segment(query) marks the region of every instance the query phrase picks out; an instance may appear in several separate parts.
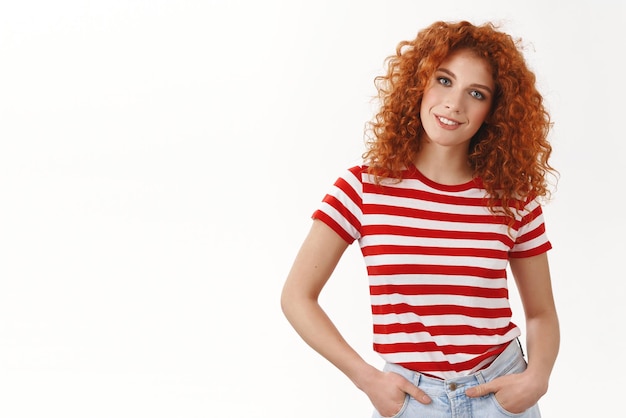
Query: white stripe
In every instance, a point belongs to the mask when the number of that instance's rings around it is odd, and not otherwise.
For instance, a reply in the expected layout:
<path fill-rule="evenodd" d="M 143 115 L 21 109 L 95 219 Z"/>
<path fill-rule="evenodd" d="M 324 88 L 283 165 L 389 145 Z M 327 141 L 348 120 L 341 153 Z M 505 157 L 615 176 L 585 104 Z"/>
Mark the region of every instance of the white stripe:
<path fill-rule="evenodd" d="M 361 215 L 361 209 L 343 190 L 336 186 L 333 186 L 333 190 L 331 190 L 331 195 L 336 197 L 343 205 L 346 209 L 358 219 L 360 219 Z"/>
<path fill-rule="evenodd" d="M 524 251 L 528 249 L 532 249 L 544 244 L 544 243 L 548 241 L 547 233 L 545 232 L 532 240 L 520 244 L 514 245 L 513 251 Z M 542 216 L 536 218 L 528 224 L 523 226 L 518 232 L 516 236 L 520 237 L 533 231 L 541 226 L 544 222 Z"/>
<path fill-rule="evenodd" d="M 415 179 L 405 179 L 401 182 L 397 183 L 389 179 L 383 179 L 381 183 L 388 187 L 400 189 L 406 189 L 410 191 L 415 190 L 424 191 L 436 194 L 440 194 L 454 196 L 458 196 L 476 198 L 483 198 L 485 195 L 485 190 L 477 188 L 468 189 L 459 191 L 442 191 L 431 187 L 419 180 Z M 373 184 L 374 182 L 372 178 L 368 176 L 363 176 L 363 182 L 366 183 Z"/>
<path fill-rule="evenodd" d="M 368 204 L 383 205 L 406 208 L 410 208 L 440 213 L 451 214 L 476 215 L 477 216 L 492 215 L 488 208 L 481 206 L 475 206 L 458 204 L 444 203 L 416 198 L 392 196 L 379 194 L 365 193 L 363 198 L 364 204 Z"/>
<path fill-rule="evenodd" d="M 531 201 L 524 207 L 524 212 L 529 213 L 536 209 L 541 204 L 536 200 L 538 199 L 535 199 Z"/>
<path fill-rule="evenodd" d="M 515 245 L 513 249 L 512 248 L 512 252 L 517 252 L 524 251 L 537 248 L 542 245 L 549 241 L 545 235 L 542 235 L 538 237 L 523 243 Z"/>
<path fill-rule="evenodd" d="M 507 298 L 485 298 L 468 296 L 452 295 L 416 295 L 384 294 L 370 296 L 372 305 L 378 305 L 399 304 L 404 303 L 413 306 L 451 305 L 454 305 L 471 308 L 486 308 L 491 309 L 510 308 Z"/>
<path fill-rule="evenodd" d="M 468 374 L 477 372 L 478 371 L 482 369 L 483 369 L 483 367 L 495 359 L 498 356 L 493 355 L 485 359 L 473 368 L 467 371 Z"/>
<path fill-rule="evenodd" d="M 472 354 L 454 354 L 444 355 L 438 352 L 407 352 L 409 353 L 402 352 L 400 353 L 388 354 L 386 355 L 392 358 L 394 363 L 423 362 L 432 362 L 447 361 L 453 364 L 465 362 L 473 359 L 476 356 Z"/>
<path fill-rule="evenodd" d="M 431 230 L 458 231 L 469 232 L 492 233 L 497 233 L 503 235 L 507 234 L 507 226 L 505 225 L 486 223 L 469 223 L 438 220 L 421 219 L 402 216 L 382 214 L 363 214 L 363 225 L 384 225 L 426 229 Z"/>
<path fill-rule="evenodd" d="M 363 257 L 367 266 L 377 266 L 404 265 L 408 264 L 413 265 L 457 266 L 464 267 L 478 267 L 495 270 L 501 270 L 505 268 L 507 264 L 507 259 L 502 259 L 479 257 L 464 256 L 442 255 L 401 254 L 385 254 L 380 255 L 370 255 Z"/>
<path fill-rule="evenodd" d="M 345 175 L 342 178 L 350 185 L 353 190 L 357 192 L 357 195 L 362 195 L 362 191 L 363 185 L 360 179 L 354 175 L 351 171 L 347 170 Z"/>
<path fill-rule="evenodd" d="M 459 239 L 437 238 L 410 236 L 379 234 L 375 235 L 366 235 L 361 241 L 361 246 L 364 247 L 379 245 L 387 245 L 391 244 L 395 245 L 433 247 L 444 248 L 459 248 L 482 249 L 487 249 L 507 251 L 511 248 L 499 240 L 481 240 Z"/>
<path fill-rule="evenodd" d="M 544 223 L 543 215 L 539 215 L 526 224 L 521 227 L 518 233 L 518 236 L 522 236 L 527 233 L 531 231 L 532 231 L 540 226 Z"/>
<path fill-rule="evenodd" d="M 477 318 L 461 315 L 440 315 L 420 316 L 413 313 L 405 313 L 403 314 L 395 314 L 373 315 L 373 323 L 376 325 L 386 325 L 400 323 L 422 323 L 427 326 L 451 325 L 454 326 L 471 326 L 480 328 L 499 329 L 509 326 L 510 318 Z"/>
<path fill-rule="evenodd" d="M 398 274 L 396 275 L 391 275 L 369 276 L 370 285 L 375 285 L 388 284 L 397 285 L 408 284 L 412 285 L 429 284 L 441 284 L 463 286 L 469 286 L 495 289 L 508 287 L 508 282 L 506 278 L 496 279 L 489 279 L 467 276 L 449 275 L 429 275 L 407 274 Z"/>
<path fill-rule="evenodd" d="M 340 214 L 337 210 L 326 202 L 322 202 L 320 206 L 321 211 L 323 212 L 334 220 L 347 231 L 349 235 L 356 239 L 360 236 L 358 230 L 352 226 L 352 224 L 346 220 L 346 218 Z"/>
<path fill-rule="evenodd" d="M 511 340 L 521 335 L 520 329 L 516 327 L 507 332 L 504 336 L 462 335 L 447 335 L 433 336 L 425 332 L 411 333 L 378 334 L 374 334 L 373 341 L 377 344 L 412 343 L 435 342 L 438 346 L 452 345 L 456 346 L 479 345 L 495 346 Z M 458 351 L 462 351 L 461 347 Z"/>

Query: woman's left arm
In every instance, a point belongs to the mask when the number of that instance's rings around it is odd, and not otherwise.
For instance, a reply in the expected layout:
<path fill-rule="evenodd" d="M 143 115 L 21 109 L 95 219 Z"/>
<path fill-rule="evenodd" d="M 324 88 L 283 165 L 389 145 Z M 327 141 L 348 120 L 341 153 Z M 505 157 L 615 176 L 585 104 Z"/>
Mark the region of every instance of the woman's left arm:
<path fill-rule="evenodd" d="M 524 310 L 526 322 L 526 343 L 528 354 L 528 368 L 522 373 L 500 377 L 490 382 L 468 389 L 467 396 L 476 397 L 490 393 L 494 393 L 499 403 L 510 412 L 515 413 L 522 412 L 536 403 L 547 392 L 549 380 L 559 349 L 560 339 L 559 324 L 552 289 L 547 252 L 539 255 L 526 258 L 510 258 L 510 267 L 516 282 Z"/>
<path fill-rule="evenodd" d="M 540 384 L 543 394 L 547 391 L 549 378 L 553 368 L 559 350 L 560 338 L 559 324 L 553 295 L 547 253 L 528 258 L 518 258 L 510 260 L 510 266 L 515 279 L 524 309 L 526 321 L 526 343 L 528 354 L 528 368 L 525 372 Z"/>

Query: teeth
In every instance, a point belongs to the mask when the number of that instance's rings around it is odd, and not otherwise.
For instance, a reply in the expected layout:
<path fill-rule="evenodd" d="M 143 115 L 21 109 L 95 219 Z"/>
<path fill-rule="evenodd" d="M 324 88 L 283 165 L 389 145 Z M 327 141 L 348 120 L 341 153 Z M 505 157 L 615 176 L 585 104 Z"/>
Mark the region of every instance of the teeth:
<path fill-rule="evenodd" d="M 443 117 L 439 117 L 439 119 L 443 124 L 450 125 L 457 125 L 458 123 Z"/>

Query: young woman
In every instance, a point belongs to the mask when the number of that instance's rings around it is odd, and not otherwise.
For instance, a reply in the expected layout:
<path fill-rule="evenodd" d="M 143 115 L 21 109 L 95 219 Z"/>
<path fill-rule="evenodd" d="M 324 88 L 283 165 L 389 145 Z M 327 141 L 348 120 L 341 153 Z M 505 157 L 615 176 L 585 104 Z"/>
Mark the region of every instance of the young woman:
<path fill-rule="evenodd" d="M 400 42 L 394 56 L 389 57 L 387 75 L 376 78 L 381 106 L 370 126 L 372 133 L 362 166 L 352 167 L 338 179 L 313 216 L 313 223 L 284 284 L 281 302 L 286 317 L 305 342 L 336 366 L 368 396 L 376 410 L 373 417 L 455 417 L 540 416 L 537 401 L 545 394 L 559 347 L 559 328 L 546 252 L 551 248 L 545 230 L 540 199 L 549 195 L 546 177 L 552 170 L 548 162 L 551 151 L 547 138 L 551 121 L 535 85 L 535 80 L 514 40 L 490 24 L 476 26 L 466 22 L 437 22 L 419 32 L 415 40 Z M 382 372 L 366 362 L 346 342 L 318 303 L 318 296 L 348 245 L 355 240 L 359 242 L 368 272 L 373 317 L 374 349 L 387 363 Z M 507 286 L 507 264 L 513 274 L 525 313 L 527 362 L 518 341 L 521 331 L 512 321 Z"/>

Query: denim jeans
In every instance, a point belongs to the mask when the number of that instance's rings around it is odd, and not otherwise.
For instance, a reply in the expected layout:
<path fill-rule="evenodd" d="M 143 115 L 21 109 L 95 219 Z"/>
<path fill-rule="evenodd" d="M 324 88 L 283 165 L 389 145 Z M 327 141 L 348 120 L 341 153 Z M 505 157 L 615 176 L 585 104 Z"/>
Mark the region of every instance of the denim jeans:
<path fill-rule="evenodd" d="M 507 417 L 540 418 L 540 412 L 537 404 L 522 413 L 516 414 L 508 412 L 500 405 L 492 393 L 479 398 L 470 398 L 465 395 L 466 389 L 492 380 L 500 376 L 523 372 L 527 366 L 519 342 L 515 340 L 486 368 L 473 374 L 448 380 L 442 380 L 422 375 L 395 364 L 389 363 L 385 365 L 384 371 L 394 372 L 401 375 L 424 391 L 433 400 L 430 404 L 424 405 L 408 395 L 401 410 L 393 418 L 488 418 Z M 383 418 L 376 410 L 372 418 Z"/>

